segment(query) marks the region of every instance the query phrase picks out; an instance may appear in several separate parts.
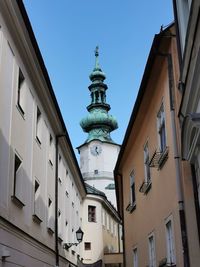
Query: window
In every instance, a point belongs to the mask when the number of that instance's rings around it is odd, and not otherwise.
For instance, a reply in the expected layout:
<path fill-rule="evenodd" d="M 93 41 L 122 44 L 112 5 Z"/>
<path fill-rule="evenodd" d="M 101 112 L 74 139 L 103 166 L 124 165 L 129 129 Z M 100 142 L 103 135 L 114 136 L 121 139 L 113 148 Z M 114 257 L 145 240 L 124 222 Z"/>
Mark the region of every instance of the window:
<path fill-rule="evenodd" d="M 133 267 L 138 267 L 139 266 L 138 263 L 138 252 L 136 247 L 133 251 Z"/>
<path fill-rule="evenodd" d="M 58 211 L 58 236 L 59 242 L 62 242 L 63 238 L 62 237 L 62 216 L 60 208 Z"/>
<path fill-rule="evenodd" d="M 85 250 L 91 250 L 91 242 L 85 242 L 84 245 Z"/>
<path fill-rule="evenodd" d="M 135 206 L 135 200 L 136 202 L 135 195 L 135 182 L 134 171 L 132 171 L 130 175 L 130 199 L 131 203 L 130 201 L 131 206 Z"/>
<path fill-rule="evenodd" d="M 96 222 L 96 207 L 94 206 L 88 206 L 88 221 L 91 222 Z"/>
<path fill-rule="evenodd" d="M 166 234 L 167 250 L 167 264 L 175 264 L 175 255 L 174 240 L 172 228 L 172 222 L 170 219 L 166 224 Z"/>
<path fill-rule="evenodd" d="M 105 226 L 105 212 L 106 211 L 102 210 L 102 225 Z"/>
<path fill-rule="evenodd" d="M 51 134 L 49 136 L 49 162 L 53 167 L 53 138 Z"/>
<path fill-rule="evenodd" d="M 42 130 L 42 118 L 41 113 L 38 107 L 37 108 L 37 113 L 36 128 L 36 138 L 39 143 L 40 144 L 41 144 Z"/>
<path fill-rule="evenodd" d="M 155 252 L 155 242 L 154 235 L 151 235 L 148 239 L 149 255 L 149 267 L 156 267 L 156 263 Z"/>
<path fill-rule="evenodd" d="M 20 68 L 19 67 L 18 82 L 17 99 L 17 105 L 21 113 L 24 115 L 25 101 L 25 79 L 23 74 Z"/>
<path fill-rule="evenodd" d="M 40 193 L 41 187 L 40 189 L 40 184 L 39 180 L 35 179 L 34 184 L 34 211 L 33 218 L 37 223 L 41 223 L 43 220 L 43 205 L 44 205 L 42 201 L 42 199 L 40 195 Z"/>
<path fill-rule="evenodd" d="M 164 151 L 166 147 L 166 135 L 165 122 L 164 105 L 162 104 L 159 112 L 157 116 L 158 135 L 159 141 L 159 148 L 161 153 L 164 152 Z"/>
<path fill-rule="evenodd" d="M 24 190 L 23 185 L 24 185 L 23 180 L 23 174 L 22 161 L 17 154 L 15 154 L 14 161 L 14 179 L 13 194 L 12 199 L 15 203 L 21 207 L 25 206 L 24 205 L 24 197 L 23 199 L 24 193 L 23 195 Z"/>
<path fill-rule="evenodd" d="M 109 222 L 110 220 L 108 213 L 106 216 L 106 222 L 107 230 L 111 229 L 109 228 L 110 226 Z"/>
<path fill-rule="evenodd" d="M 48 230 L 50 234 L 51 232 L 51 235 L 54 231 L 54 225 L 53 210 L 53 206 L 51 198 L 49 196 L 48 201 Z"/>
<path fill-rule="evenodd" d="M 149 156 L 148 141 L 144 147 L 144 164 L 145 178 L 145 182 L 148 183 L 151 181 L 150 169 L 149 162 Z"/>

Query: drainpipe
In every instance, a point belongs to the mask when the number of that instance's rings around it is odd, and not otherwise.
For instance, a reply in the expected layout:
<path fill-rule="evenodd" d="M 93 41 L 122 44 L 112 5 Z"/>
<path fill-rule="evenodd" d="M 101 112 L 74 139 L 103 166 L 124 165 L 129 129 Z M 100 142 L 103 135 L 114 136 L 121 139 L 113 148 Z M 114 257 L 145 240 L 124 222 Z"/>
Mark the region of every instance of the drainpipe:
<path fill-rule="evenodd" d="M 124 201 L 123 192 L 123 187 L 122 174 L 119 173 L 114 171 L 115 174 L 118 178 L 120 182 L 121 189 L 122 199 L 122 204 L 121 202 L 122 206 L 121 208 L 122 212 L 122 239 L 123 237 L 122 241 L 124 242 L 122 242 L 123 256 L 123 266 L 126 267 L 126 263 L 125 250 L 125 240 L 124 225 L 124 208 L 123 199 Z"/>
<path fill-rule="evenodd" d="M 56 136 L 56 154 L 55 171 L 55 244 L 56 262 L 56 266 L 54 267 L 59 267 L 59 256 L 58 239 L 58 148 L 59 138 L 66 136 L 66 134 L 59 134 L 57 135 Z"/>
<path fill-rule="evenodd" d="M 158 55 L 163 56 L 167 58 L 168 74 L 169 85 L 170 107 L 171 118 L 172 134 L 173 138 L 174 156 L 175 165 L 176 177 L 176 182 L 178 201 L 179 215 L 180 219 L 180 223 L 182 242 L 183 251 L 184 267 L 188 267 L 190 266 L 189 257 L 188 245 L 187 234 L 186 223 L 185 214 L 184 201 L 183 190 L 181 172 L 180 161 L 180 157 L 178 149 L 177 133 L 176 124 L 176 120 L 174 101 L 174 82 L 173 69 L 173 65 L 171 53 L 158 53 Z"/>

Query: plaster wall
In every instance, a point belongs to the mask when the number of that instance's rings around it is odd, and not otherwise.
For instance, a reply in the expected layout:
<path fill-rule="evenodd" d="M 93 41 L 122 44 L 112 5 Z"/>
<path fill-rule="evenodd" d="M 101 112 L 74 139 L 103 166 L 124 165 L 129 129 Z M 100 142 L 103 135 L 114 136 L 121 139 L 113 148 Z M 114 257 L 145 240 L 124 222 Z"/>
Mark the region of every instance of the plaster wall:
<path fill-rule="evenodd" d="M 133 262 L 133 249 L 137 247 L 138 251 L 139 266 L 147 266 L 149 263 L 149 257 L 148 238 L 152 233 L 155 239 L 156 263 L 157 267 L 160 261 L 167 257 L 166 232 L 166 223 L 169 218 L 172 222 L 175 248 L 176 262 L 176 266 L 183 266 L 183 262 L 181 244 L 180 225 L 178 207 L 175 164 L 174 159 L 174 149 L 173 145 L 171 120 L 168 77 L 167 70 L 167 64 L 165 59 L 157 59 L 151 73 L 149 82 L 147 85 L 144 97 L 141 104 L 129 138 L 121 166 L 121 170 L 123 178 L 124 213 L 125 248 L 126 266 L 132 266 Z M 161 168 L 151 168 L 151 189 L 145 194 L 139 191 L 144 180 L 144 154 L 143 150 L 147 140 L 151 159 L 155 149 L 159 150 L 157 127 L 157 116 L 162 102 L 164 106 L 166 127 L 166 140 L 168 148 L 168 158 Z M 130 174 L 134 169 L 135 183 L 136 205 L 134 210 L 130 212 L 126 209 L 130 203 Z"/>
<path fill-rule="evenodd" d="M 0 9 L 0 121 L 0 220 L 1 218 L 0 231 L 1 248 L 4 247 L 9 249 L 13 262 L 23 264 L 23 266 L 41 266 L 41 263 L 34 263 L 33 258 L 41 260 L 41 249 L 47 251 L 47 255 L 43 259 L 43 266 L 53 266 L 55 261 L 55 238 L 54 234 L 55 214 L 55 136 L 58 132 L 60 123 L 58 118 L 50 96 L 46 93 L 48 89 L 41 72 L 41 70 L 31 45 L 27 32 L 23 32 L 23 26 L 18 21 L 20 14 L 15 2 L 0 2 Z M 59 152 L 61 159 L 59 166 L 59 201 L 58 205 L 61 213 L 59 220 L 59 232 L 60 240 L 59 249 L 61 256 L 75 263 L 80 252 L 80 247 L 75 247 L 65 252 L 63 248 L 63 242 L 71 242 L 75 240 L 75 232 L 81 224 L 82 210 L 82 190 L 78 181 L 79 177 L 75 169 L 72 157 L 67 151 L 68 148 L 64 149 L 63 141 L 60 140 Z M 19 107 L 17 100 L 18 77 L 19 69 L 20 68 L 25 78 L 23 114 Z M 14 192 L 15 183 L 14 180 L 14 168 L 15 154 L 21 159 L 21 171 L 17 181 L 17 192 Z M 36 137 L 37 106 L 41 112 L 41 130 L 40 143 Z M 49 143 L 50 133 L 53 139 L 52 150 L 52 162 L 49 161 L 50 145 Z M 35 189 L 35 180 L 39 183 L 39 189 L 36 200 Z M 25 240 L 28 235 L 28 244 L 26 252 L 25 250 L 27 241 Z M 75 251 L 75 254 L 70 253 L 72 249 Z M 19 32 L 17 36 L 13 32 L 15 31 Z M 51 199 L 51 204 L 49 207 L 49 199 Z M 15 17 L 15 11 L 19 16 Z M 18 249 L 20 244 L 20 252 Z"/>

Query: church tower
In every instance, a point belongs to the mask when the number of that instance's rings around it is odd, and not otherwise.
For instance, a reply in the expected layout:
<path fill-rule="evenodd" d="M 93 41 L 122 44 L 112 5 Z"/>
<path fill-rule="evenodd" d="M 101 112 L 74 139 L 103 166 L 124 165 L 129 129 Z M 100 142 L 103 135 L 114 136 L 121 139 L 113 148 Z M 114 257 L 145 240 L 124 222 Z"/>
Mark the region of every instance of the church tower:
<path fill-rule="evenodd" d="M 113 141 L 110 134 L 112 131 L 118 128 L 117 120 L 113 116 L 109 114 L 110 106 L 106 101 L 106 91 L 108 88 L 104 81 L 106 78 L 105 73 L 101 69 L 99 63 L 99 56 L 98 47 L 96 47 L 95 54 L 95 66 L 89 77 L 92 83 L 88 87 L 90 92 L 91 102 L 87 107 L 89 114 L 81 120 L 80 124 L 84 132 L 88 132 L 88 136 L 85 142 L 77 148 L 80 154 L 80 168 L 85 182 L 91 186 L 105 193 L 109 201 L 116 207 L 116 201 L 114 179 L 113 172 L 120 148 L 120 146 Z"/>

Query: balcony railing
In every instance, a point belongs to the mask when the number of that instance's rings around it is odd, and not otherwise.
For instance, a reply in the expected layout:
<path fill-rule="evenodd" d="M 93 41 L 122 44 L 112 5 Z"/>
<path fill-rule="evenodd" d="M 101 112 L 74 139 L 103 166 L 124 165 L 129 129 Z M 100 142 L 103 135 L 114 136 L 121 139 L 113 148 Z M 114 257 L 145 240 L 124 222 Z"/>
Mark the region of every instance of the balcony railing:
<path fill-rule="evenodd" d="M 155 151 L 152 156 L 149 162 L 149 166 L 152 167 L 158 167 L 156 168 L 161 169 L 164 164 L 166 161 L 168 157 L 169 148 L 167 147 L 165 147 L 164 151 L 155 150 Z"/>

